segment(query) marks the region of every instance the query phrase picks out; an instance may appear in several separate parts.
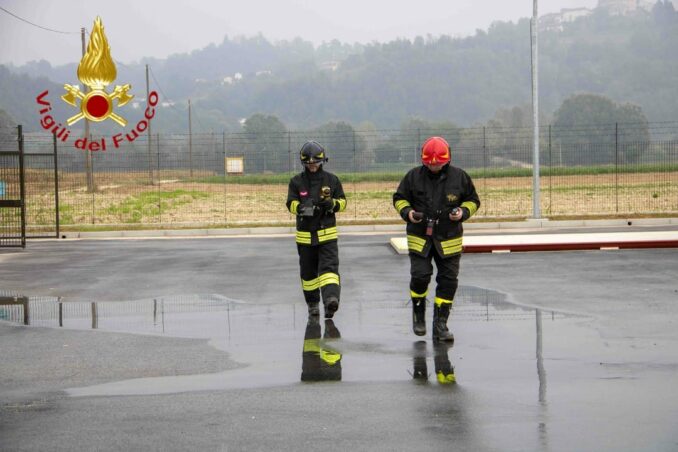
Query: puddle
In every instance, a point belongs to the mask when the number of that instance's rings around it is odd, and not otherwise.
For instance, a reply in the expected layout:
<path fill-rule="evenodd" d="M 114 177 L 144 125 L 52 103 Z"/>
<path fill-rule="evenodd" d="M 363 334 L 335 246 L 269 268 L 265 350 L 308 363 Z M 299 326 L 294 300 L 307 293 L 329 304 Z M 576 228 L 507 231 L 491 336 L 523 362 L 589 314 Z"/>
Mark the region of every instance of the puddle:
<path fill-rule="evenodd" d="M 250 304 L 216 294 L 197 294 L 113 302 L 65 301 L 52 297 L 26 297 L 0 292 L 0 319 L 19 324 L 53 328 L 84 329 L 175 337 L 208 339 L 211 345 L 228 353 L 230 358 L 244 366 L 238 369 L 212 374 L 133 379 L 68 390 L 72 396 L 154 394 L 327 382 L 372 382 L 407 381 L 441 387 L 470 382 L 481 375 L 487 375 L 487 366 L 502 368 L 503 376 L 523 376 L 539 383 L 539 399 L 545 398 L 546 376 L 543 361 L 543 325 L 576 328 L 583 318 L 554 311 L 542 311 L 509 303 L 505 294 L 481 288 L 462 286 L 458 292 L 453 312 L 448 323 L 457 341 L 454 346 L 433 343 L 430 338 L 431 306 L 427 312 L 429 336 L 419 338 L 411 333 L 411 307 L 402 301 L 386 302 L 344 301 L 333 321 L 308 319 L 305 304 Z"/>

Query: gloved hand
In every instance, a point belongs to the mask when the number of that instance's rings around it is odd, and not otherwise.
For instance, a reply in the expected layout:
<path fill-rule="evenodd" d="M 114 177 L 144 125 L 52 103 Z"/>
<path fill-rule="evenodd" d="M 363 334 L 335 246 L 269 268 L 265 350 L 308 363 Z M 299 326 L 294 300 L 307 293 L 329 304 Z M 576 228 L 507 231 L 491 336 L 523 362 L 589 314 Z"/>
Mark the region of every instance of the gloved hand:
<path fill-rule="evenodd" d="M 334 209 L 334 201 L 332 198 L 328 197 L 319 202 L 318 205 L 324 212 L 332 212 Z"/>
<path fill-rule="evenodd" d="M 312 201 L 310 199 L 305 202 L 301 204 L 297 207 L 297 213 L 299 216 L 308 217 L 312 217 L 314 214 L 314 210 L 317 206 L 314 206 Z"/>

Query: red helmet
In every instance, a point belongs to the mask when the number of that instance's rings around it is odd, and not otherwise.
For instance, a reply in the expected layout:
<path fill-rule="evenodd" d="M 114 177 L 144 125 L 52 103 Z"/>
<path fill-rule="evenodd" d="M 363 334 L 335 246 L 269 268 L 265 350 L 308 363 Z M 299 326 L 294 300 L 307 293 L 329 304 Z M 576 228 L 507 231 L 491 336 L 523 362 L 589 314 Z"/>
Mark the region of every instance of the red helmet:
<path fill-rule="evenodd" d="M 424 165 L 443 165 L 449 163 L 451 159 L 451 150 L 449 145 L 446 140 L 441 137 L 435 136 L 425 141 L 421 149 L 421 160 Z"/>

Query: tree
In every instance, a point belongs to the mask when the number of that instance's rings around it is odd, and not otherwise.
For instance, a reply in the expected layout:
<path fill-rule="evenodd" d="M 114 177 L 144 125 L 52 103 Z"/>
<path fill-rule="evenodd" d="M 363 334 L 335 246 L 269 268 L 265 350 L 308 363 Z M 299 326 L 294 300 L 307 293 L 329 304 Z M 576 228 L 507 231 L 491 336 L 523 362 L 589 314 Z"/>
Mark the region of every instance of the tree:
<path fill-rule="evenodd" d="M 640 107 L 632 104 L 619 105 L 610 99 L 600 95 L 590 94 L 577 94 L 566 99 L 554 114 L 553 135 L 557 144 L 568 151 L 563 152 L 563 164 L 608 164 L 616 162 L 619 158 L 627 162 L 636 162 L 647 148 L 649 138 L 648 121 Z"/>
<path fill-rule="evenodd" d="M 246 147 L 248 151 L 246 158 L 247 169 L 257 172 L 262 171 L 266 172 L 271 171 L 277 172 L 282 171 L 289 171 L 288 154 L 287 128 L 276 116 L 257 113 L 249 117 L 244 124 L 244 129 L 247 143 Z"/>
<path fill-rule="evenodd" d="M 16 151 L 16 142 L 17 136 L 16 123 L 10 115 L 2 109 L 0 109 L 0 150 L 9 150 Z"/>
<path fill-rule="evenodd" d="M 449 121 L 432 122 L 419 118 L 409 118 L 402 122 L 400 128 L 399 146 L 401 150 L 400 162 L 406 162 L 419 163 L 419 152 L 424 140 L 432 136 L 441 136 L 448 142 L 453 149 L 460 141 L 460 128 L 455 124 Z"/>
<path fill-rule="evenodd" d="M 351 125 L 342 121 L 330 122 L 322 125 L 313 130 L 314 139 L 323 145 L 327 151 L 333 170 L 339 172 L 353 172 L 359 169 L 362 165 L 362 157 L 367 149 L 366 141 L 361 135 L 357 135 Z"/>

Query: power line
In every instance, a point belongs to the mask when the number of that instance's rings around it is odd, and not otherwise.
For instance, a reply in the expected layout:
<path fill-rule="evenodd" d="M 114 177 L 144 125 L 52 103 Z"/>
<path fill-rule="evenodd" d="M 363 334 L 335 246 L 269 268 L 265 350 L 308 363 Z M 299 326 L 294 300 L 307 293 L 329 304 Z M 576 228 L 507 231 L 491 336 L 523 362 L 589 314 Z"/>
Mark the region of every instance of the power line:
<path fill-rule="evenodd" d="M 48 31 L 63 34 L 80 34 L 80 31 L 74 32 L 56 30 L 39 25 L 29 21 L 13 13 L 2 7 L 0 7 L 0 11 L 1 10 L 17 19 L 35 27 Z"/>
<path fill-rule="evenodd" d="M 151 76 L 155 83 L 158 89 L 161 93 L 165 99 L 170 100 L 171 98 L 163 91 L 154 74 L 152 67 L 149 65 L 150 72 Z M 195 115 L 196 120 L 197 120 L 201 130 L 204 131 L 206 130 L 204 126 L 202 124 L 199 118 Z M 169 102 L 169 106 L 176 111 L 180 111 L 178 109 L 174 107 L 174 102 Z"/>
<path fill-rule="evenodd" d="M 172 99 L 168 96 L 166 94 L 162 89 L 155 76 L 152 67 L 149 65 L 150 72 L 153 79 L 159 90 L 165 99 L 169 100 Z M 171 102 L 169 107 L 174 108 L 173 102 L 172 104 Z"/>

